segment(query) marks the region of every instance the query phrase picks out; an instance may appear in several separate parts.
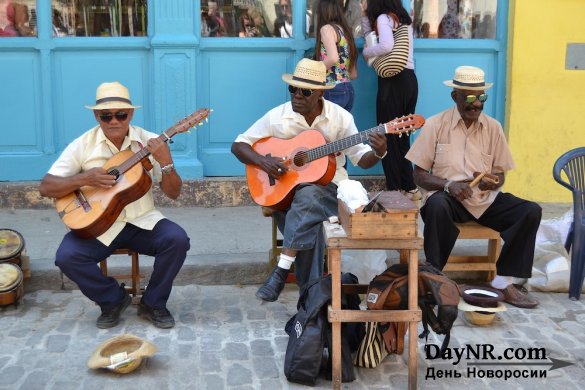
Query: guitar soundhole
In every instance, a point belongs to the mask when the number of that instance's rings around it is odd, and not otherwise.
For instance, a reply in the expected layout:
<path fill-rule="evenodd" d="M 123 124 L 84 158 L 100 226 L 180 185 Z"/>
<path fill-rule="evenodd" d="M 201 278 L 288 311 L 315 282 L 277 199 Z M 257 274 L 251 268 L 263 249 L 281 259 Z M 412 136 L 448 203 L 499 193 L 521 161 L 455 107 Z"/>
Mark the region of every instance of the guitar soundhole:
<path fill-rule="evenodd" d="M 293 160 L 294 165 L 300 167 L 304 166 L 307 162 L 308 158 L 307 153 L 303 151 L 295 154 Z"/>
<path fill-rule="evenodd" d="M 116 180 L 117 181 L 120 175 L 120 173 L 117 168 L 114 168 L 110 170 L 109 169 L 108 174 L 115 176 Z"/>

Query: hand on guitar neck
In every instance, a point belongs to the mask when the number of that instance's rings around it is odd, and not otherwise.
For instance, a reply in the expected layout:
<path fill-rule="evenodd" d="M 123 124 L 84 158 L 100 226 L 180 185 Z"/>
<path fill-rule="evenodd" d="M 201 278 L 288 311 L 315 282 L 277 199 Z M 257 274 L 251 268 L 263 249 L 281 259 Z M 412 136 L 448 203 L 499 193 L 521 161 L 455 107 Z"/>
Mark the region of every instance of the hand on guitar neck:
<path fill-rule="evenodd" d="M 260 205 L 277 209 L 285 209 L 289 206 L 293 196 L 295 187 L 300 184 L 307 183 L 326 185 L 332 181 L 336 171 L 336 163 L 335 154 L 360 143 L 370 142 L 376 153 L 372 152 L 365 153 L 359 165 L 363 168 L 372 167 L 385 152 L 385 134 L 394 134 L 399 136 L 403 133 L 413 132 L 424 124 L 424 118 L 416 114 L 398 118 L 389 122 L 328 143 L 319 131 L 310 129 L 305 130 L 289 140 L 272 137 L 262 138 L 251 146 L 242 142 L 237 142 L 232 145 L 232 152 L 241 161 L 246 164 L 246 173 L 248 185 L 253 200 Z"/>

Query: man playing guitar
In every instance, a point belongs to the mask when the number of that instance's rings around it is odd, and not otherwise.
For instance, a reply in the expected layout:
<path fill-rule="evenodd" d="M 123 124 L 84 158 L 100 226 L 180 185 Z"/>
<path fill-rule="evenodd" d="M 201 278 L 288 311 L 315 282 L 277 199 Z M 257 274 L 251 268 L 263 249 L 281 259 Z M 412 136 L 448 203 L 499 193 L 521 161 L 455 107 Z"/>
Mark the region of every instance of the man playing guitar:
<path fill-rule="evenodd" d="M 169 148 L 163 138 L 136 126 L 130 126 L 135 107 L 131 103 L 128 89 L 118 82 L 102 83 L 97 89 L 95 106 L 85 106 L 92 110 L 98 124 L 68 145 L 43 179 L 39 188 L 41 195 L 56 198 L 62 198 L 72 193 L 80 194 L 82 187 L 94 192 L 106 192 L 120 187 L 122 182 L 128 180 L 129 170 L 126 175 L 118 171 L 104 169 L 104 164 L 115 155 L 122 153 L 139 152 L 145 147 L 151 156 L 144 160 L 145 169 L 138 163 L 138 172 L 147 176 L 146 185 L 131 203 L 127 204 L 105 232 L 97 237 L 83 237 L 73 231 L 67 233 L 57 251 L 55 263 L 63 273 L 78 285 L 83 294 L 100 306 L 102 313 L 97 320 L 97 328 L 110 328 L 118 324 L 120 316 L 132 299 L 114 278 L 103 275 L 97 263 L 111 255 L 115 249 L 126 248 L 155 257 L 154 268 L 138 309 L 138 313 L 160 328 L 174 327 L 174 319 L 166 307 L 174 279 L 182 266 L 190 247 L 188 235 L 181 227 L 165 218 L 154 206 L 150 177 L 159 181 L 163 192 L 171 199 L 175 199 L 180 195 L 182 182 L 174 167 Z M 99 207 L 98 202 L 86 201 L 81 196 L 72 200 L 65 211 L 71 211 L 84 207 L 88 213 Z"/>
<path fill-rule="evenodd" d="M 344 167 L 346 155 L 353 164 L 365 169 L 374 166 L 386 153 L 386 138 L 384 134 L 374 133 L 368 136 L 369 145 L 359 143 L 344 150 L 336 156 L 336 168 L 332 182 L 324 185 L 304 183 L 296 186 L 290 204 L 273 213 L 283 234 L 283 248 L 277 265 L 263 285 L 257 291 L 256 296 L 265 301 L 275 301 L 284 287 L 289 270 L 294 261 L 297 283 L 301 286 L 313 278 L 320 277 L 323 271 L 323 258 L 325 245 L 321 232 L 321 224 L 331 216 L 337 215 L 337 183 L 349 177 Z M 326 68 L 322 62 L 302 58 L 297 65 L 293 75 L 285 74 L 281 77 L 288 84 L 291 100 L 269 111 L 246 131 L 238 136 L 232 146 L 232 152 L 241 162 L 256 167 L 265 172 L 273 183 L 286 179 L 287 171 L 292 170 L 291 162 L 284 159 L 278 150 L 264 155 L 255 151 L 252 146 L 258 141 L 267 137 L 273 137 L 281 139 L 292 139 L 307 130 L 313 129 L 321 133 L 327 142 L 333 142 L 358 133 L 353 118 L 350 113 L 335 104 L 323 99 L 324 89 L 331 89 L 334 85 L 326 85 Z"/>

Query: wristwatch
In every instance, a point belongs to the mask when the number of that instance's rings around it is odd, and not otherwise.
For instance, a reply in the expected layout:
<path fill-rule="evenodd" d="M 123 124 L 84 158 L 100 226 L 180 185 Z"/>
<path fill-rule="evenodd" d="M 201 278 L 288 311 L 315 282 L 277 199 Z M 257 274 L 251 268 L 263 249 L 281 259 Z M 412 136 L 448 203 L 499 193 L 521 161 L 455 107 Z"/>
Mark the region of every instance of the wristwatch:
<path fill-rule="evenodd" d="M 449 187 L 453 182 L 452 180 L 448 180 L 445 184 L 443 190 L 448 194 L 450 194 Z"/>
<path fill-rule="evenodd" d="M 161 170 L 162 174 L 169 174 L 174 171 L 175 171 L 175 168 L 173 163 L 166 165 L 162 167 L 161 166 Z"/>

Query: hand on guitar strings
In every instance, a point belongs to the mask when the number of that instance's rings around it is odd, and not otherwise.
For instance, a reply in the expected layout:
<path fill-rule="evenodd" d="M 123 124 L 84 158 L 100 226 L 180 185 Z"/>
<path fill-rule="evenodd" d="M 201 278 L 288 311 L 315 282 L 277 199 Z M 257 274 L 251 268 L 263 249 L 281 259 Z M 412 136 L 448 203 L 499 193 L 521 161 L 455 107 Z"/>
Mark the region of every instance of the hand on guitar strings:
<path fill-rule="evenodd" d="M 370 145 L 378 156 L 382 156 L 386 153 L 387 149 L 387 139 L 385 134 L 375 132 L 368 134 L 368 141 Z"/>
<path fill-rule="evenodd" d="M 271 176 L 277 178 L 285 174 L 288 170 L 284 162 L 285 158 L 281 157 L 267 156 L 263 156 L 263 157 L 260 163 L 260 168 L 266 172 Z"/>
<path fill-rule="evenodd" d="M 113 187 L 116 181 L 116 177 L 114 175 L 110 175 L 104 168 L 100 167 L 96 167 L 83 172 L 82 174 L 84 177 L 84 185 L 100 188 L 109 188 Z"/>

